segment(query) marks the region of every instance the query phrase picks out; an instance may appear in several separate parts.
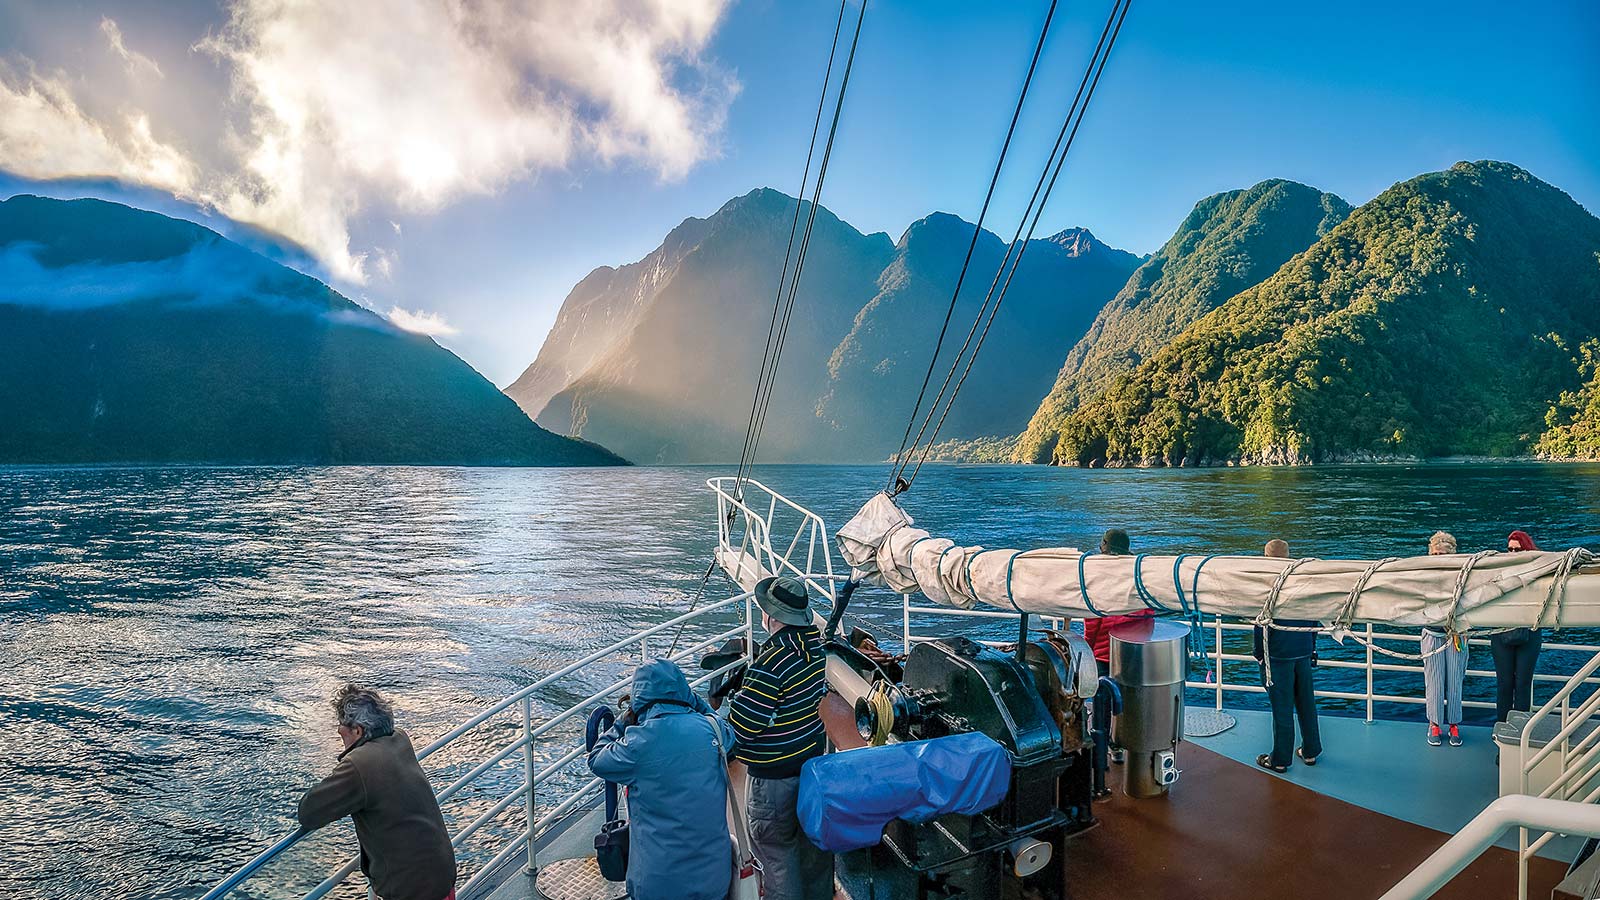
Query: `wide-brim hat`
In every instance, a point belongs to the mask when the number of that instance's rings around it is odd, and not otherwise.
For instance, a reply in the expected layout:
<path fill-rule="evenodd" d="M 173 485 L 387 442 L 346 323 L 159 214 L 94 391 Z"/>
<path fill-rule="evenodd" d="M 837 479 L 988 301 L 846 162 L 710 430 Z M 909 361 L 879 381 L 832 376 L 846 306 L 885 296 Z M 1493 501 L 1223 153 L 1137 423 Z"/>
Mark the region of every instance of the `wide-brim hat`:
<path fill-rule="evenodd" d="M 766 577 L 757 583 L 754 590 L 754 598 L 761 609 L 774 620 L 787 625 L 804 626 L 813 624 L 813 617 L 810 610 L 808 590 L 804 582 L 791 576 Z"/>

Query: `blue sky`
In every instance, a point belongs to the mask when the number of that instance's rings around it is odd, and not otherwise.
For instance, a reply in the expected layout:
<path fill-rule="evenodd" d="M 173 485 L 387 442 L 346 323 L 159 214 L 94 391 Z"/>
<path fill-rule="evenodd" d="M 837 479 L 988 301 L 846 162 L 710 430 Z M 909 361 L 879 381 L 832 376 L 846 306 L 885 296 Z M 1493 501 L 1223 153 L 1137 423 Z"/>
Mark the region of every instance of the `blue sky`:
<path fill-rule="evenodd" d="M 566 102 L 553 105 L 587 134 L 555 150 L 526 132 L 558 118 L 530 118 L 509 149 L 458 143 L 419 157 L 377 153 L 356 172 L 365 187 L 349 188 L 350 163 L 312 155 L 297 198 L 233 198 L 222 206 L 240 218 L 283 223 L 320 253 L 337 287 L 379 311 L 402 310 L 448 324 L 438 338 L 502 386 L 531 361 L 567 290 L 594 266 L 636 261 L 687 215 L 707 215 L 731 197 L 763 185 L 795 192 L 837 5 L 821 0 L 685 0 L 681 20 L 645 22 L 660 76 L 642 114 L 586 67 L 587 57 L 606 58 L 608 15 L 639 18 L 630 0 L 596 2 L 597 19 L 566 31 L 568 10 L 538 0 L 500 0 L 516 18 L 554 23 L 513 46 L 497 45 L 509 67 Z M 1042 228 L 1084 225 L 1109 244 L 1142 253 L 1156 250 L 1198 198 L 1272 177 L 1297 179 L 1360 204 L 1397 181 L 1468 158 L 1516 162 L 1600 212 L 1600 5 L 1554 1 L 1515 9 L 1500 3 L 1195 4 L 1173 0 L 1136 0 Z M 77 3 L 38 10 L 0 2 L 0 106 L 48 82 L 68 93 L 81 120 L 101 123 L 118 148 L 83 155 L 77 175 L 119 176 L 214 200 L 226 196 L 207 175 L 243 167 L 240 136 L 259 126 L 238 99 L 241 69 L 255 66 L 257 97 L 306 66 L 306 47 L 275 48 L 264 42 L 263 3 Z M 872 0 L 823 203 L 859 229 L 893 234 L 935 209 L 974 218 L 1047 3 Z M 347 25 L 314 23 L 318 40 L 352 62 L 332 79 L 358 82 L 370 71 L 384 91 L 355 107 L 365 129 L 338 146 L 372 153 L 371 136 L 430 128 L 471 135 L 507 118 L 495 105 L 462 115 L 462 95 L 438 90 L 423 107 L 387 49 L 363 55 L 362 41 L 396 42 L 353 21 Z M 990 227 L 1010 233 L 1109 5 L 1062 2 Z M 20 117 L 0 115 L 0 168 L 35 176 L 64 174 L 16 150 Z M 117 132 L 134 112 L 146 116 L 153 145 Z M 337 229 L 316 204 L 326 191 L 344 192 Z M 363 258 L 361 279 L 340 276 L 337 246 Z M 462 149 L 501 154 L 459 165 L 438 156 Z M 39 132 L 55 140 L 85 140 L 79 132 L 44 121 Z M 445 165 L 455 183 L 417 172 Z"/>

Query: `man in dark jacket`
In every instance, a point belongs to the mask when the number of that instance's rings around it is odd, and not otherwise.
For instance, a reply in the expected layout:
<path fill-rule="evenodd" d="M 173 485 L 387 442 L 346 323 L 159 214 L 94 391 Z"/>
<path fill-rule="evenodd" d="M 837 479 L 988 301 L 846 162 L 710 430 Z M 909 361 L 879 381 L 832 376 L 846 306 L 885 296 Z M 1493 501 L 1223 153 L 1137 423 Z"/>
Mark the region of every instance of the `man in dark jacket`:
<path fill-rule="evenodd" d="M 724 900 L 730 889 L 734 860 L 728 825 L 728 773 L 722 758 L 734 740 L 731 727 L 713 715 L 708 703 L 693 692 L 680 668 L 668 660 L 654 660 L 637 667 L 632 679 L 631 708 L 621 732 L 602 735 L 589 755 L 589 767 L 597 777 L 628 787 L 629 830 L 628 891 L 632 900 Z"/>
<path fill-rule="evenodd" d="M 302 830 L 313 831 L 349 815 L 353 820 L 361 848 L 361 868 L 380 900 L 453 900 L 456 869 L 452 845 L 433 791 L 419 764 L 407 734 L 394 728 L 391 705 L 375 692 L 352 684 L 342 688 L 332 700 L 344 749 L 333 772 L 300 800 L 298 815 Z"/>
<path fill-rule="evenodd" d="M 1313 680 L 1315 651 L 1318 622 L 1303 620 L 1281 620 L 1268 627 L 1266 634 L 1261 627 L 1254 628 L 1253 655 L 1262 666 L 1273 718 L 1273 747 L 1271 752 L 1257 757 L 1257 765 L 1274 771 L 1285 772 L 1291 764 L 1291 752 L 1295 752 L 1308 766 L 1315 764 L 1322 751 Z M 1289 558 L 1289 547 L 1283 540 L 1273 540 L 1266 545 L 1264 555 L 1270 558 Z M 1302 747 L 1294 751 L 1295 723 L 1298 717 Z"/>

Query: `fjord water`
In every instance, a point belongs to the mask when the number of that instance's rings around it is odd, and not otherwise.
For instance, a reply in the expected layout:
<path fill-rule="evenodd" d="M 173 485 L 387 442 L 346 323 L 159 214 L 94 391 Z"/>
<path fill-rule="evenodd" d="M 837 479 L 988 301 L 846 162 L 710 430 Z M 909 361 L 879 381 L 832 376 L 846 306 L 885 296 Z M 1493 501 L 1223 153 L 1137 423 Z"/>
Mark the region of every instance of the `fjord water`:
<path fill-rule="evenodd" d="M 343 680 L 360 680 L 390 692 L 419 746 L 494 700 L 627 633 L 685 610 L 694 596 L 714 538 L 713 499 L 702 482 L 722 469 L 132 468 L 0 470 L 0 892 L 19 897 L 194 897 L 291 827 L 298 793 L 331 767 L 338 745 L 323 699 Z M 1107 525 L 1127 527 L 1137 549 L 1155 552 L 1256 552 L 1269 537 L 1284 537 L 1300 555 L 1370 557 L 1421 553 L 1433 529 L 1452 530 L 1464 549 L 1500 547 L 1510 528 L 1525 527 L 1548 548 L 1600 545 L 1600 465 L 1507 464 L 1284 469 L 1070 470 L 1035 467 L 941 467 L 926 469 L 903 503 L 919 522 L 968 543 L 992 546 L 1092 545 Z M 839 525 L 882 484 L 886 467 L 759 468 L 757 477 Z M 348 826 L 339 824 L 271 869 L 244 896 L 299 897 L 354 846 Z M 892 597 L 862 592 L 856 604 L 888 636 L 900 631 Z M 467 795 L 462 808 L 474 816 L 510 787 L 510 773 Z M 486 754 L 515 736 L 507 725 L 467 741 L 462 754 Z M 604 681 L 598 676 L 548 700 L 546 713 L 580 700 Z M 1318 678 L 1331 685 L 1344 673 L 1324 668 Z M 727 596 L 719 576 L 707 597 Z"/>

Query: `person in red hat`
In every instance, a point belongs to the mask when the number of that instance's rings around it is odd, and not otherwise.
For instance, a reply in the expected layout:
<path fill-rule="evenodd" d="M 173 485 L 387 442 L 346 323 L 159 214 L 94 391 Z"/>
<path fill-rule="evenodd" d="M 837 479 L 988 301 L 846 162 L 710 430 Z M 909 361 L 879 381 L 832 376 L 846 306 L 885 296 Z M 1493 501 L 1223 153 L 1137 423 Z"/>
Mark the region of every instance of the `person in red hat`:
<path fill-rule="evenodd" d="M 1505 722 L 1511 710 L 1529 711 L 1531 707 L 1534 671 L 1542 645 L 1542 630 L 1535 628 L 1518 628 L 1492 635 L 1490 639 L 1490 648 L 1495 666 L 1497 682 L 1496 709 L 1496 722 Z M 1514 530 L 1507 537 L 1507 552 L 1531 552 L 1539 549 L 1528 533 L 1522 530 Z"/>

